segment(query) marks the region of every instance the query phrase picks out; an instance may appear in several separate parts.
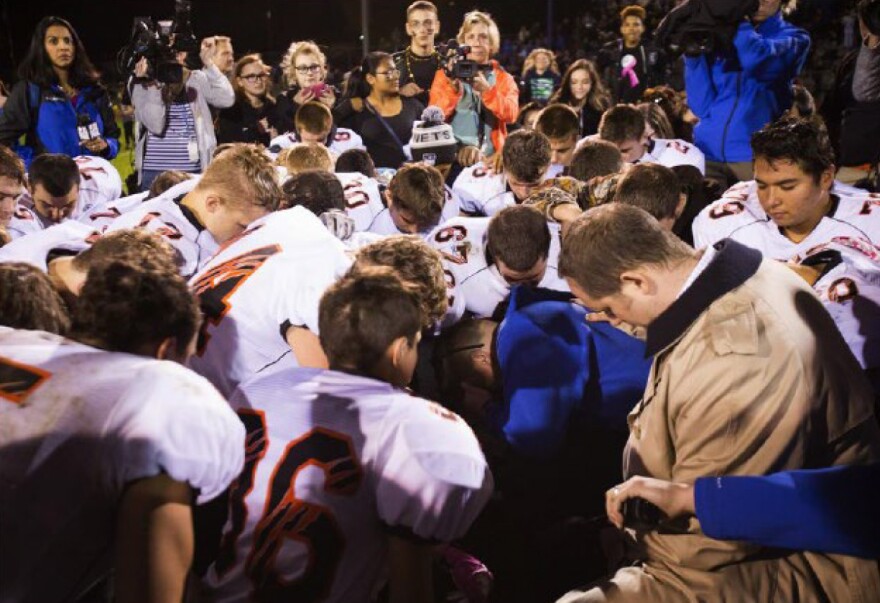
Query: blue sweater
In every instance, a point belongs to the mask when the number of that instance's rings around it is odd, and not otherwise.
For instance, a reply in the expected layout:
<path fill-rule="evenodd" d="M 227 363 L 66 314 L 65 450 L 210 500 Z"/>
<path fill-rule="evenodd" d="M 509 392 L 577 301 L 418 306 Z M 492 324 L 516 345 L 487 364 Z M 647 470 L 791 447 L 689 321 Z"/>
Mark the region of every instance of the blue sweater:
<path fill-rule="evenodd" d="M 751 134 L 776 119 L 791 106 L 792 98 L 791 88 L 793 79 L 801 70 L 806 60 L 810 45 L 809 33 L 789 24 L 778 13 L 755 28 L 745 20 L 739 27 L 733 41 L 737 53 L 725 56 L 705 57 L 685 57 L 685 78 L 688 104 L 700 121 L 694 131 L 695 143 L 704 153 L 708 160 L 719 162 L 743 162 L 752 160 L 750 141 Z"/>
<path fill-rule="evenodd" d="M 762 477 L 723 477 L 698 479 L 695 486 L 696 511 L 704 533 L 713 538 L 752 541 L 766 546 L 851 555 L 873 559 L 880 557 L 880 462 L 865 466 L 844 466 L 818 470 L 790 471 Z"/>
<path fill-rule="evenodd" d="M 518 453 L 530 458 L 550 458 L 561 448 L 572 422 L 578 421 L 596 428 L 623 432 L 627 430 L 626 417 L 643 394 L 651 362 L 645 355 L 645 344 L 606 323 L 585 323 L 586 310 L 553 293 L 520 286 L 512 289 L 508 310 L 496 336 L 496 349 L 503 387 L 503 403 L 493 417 L 495 425 Z"/>

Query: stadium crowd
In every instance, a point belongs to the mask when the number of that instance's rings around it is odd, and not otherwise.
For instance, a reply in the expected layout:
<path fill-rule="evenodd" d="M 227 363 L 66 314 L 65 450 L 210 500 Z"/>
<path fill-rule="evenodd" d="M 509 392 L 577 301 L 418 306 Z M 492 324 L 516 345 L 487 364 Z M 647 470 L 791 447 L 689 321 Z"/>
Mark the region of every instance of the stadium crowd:
<path fill-rule="evenodd" d="M 0 99 L 0 602 L 365 601 L 407 602 L 810 601 L 880 602 L 880 202 L 880 1 L 859 0 L 842 31 L 845 55 L 832 82 L 820 68 L 834 50 L 788 20 L 797 0 L 696 0 L 623 3 L 584 13 L 582 28 L 563 21 L 548 36 L 528 27 L 505 37 L 487 12 L 467 12 L 451 44 L 438 39 L 444 17 L 430 0 L 416 0 L 401 17 L 409 41 L 402 50 L 370 52 L 338 82 L 322 46 L 311 40 L 293 40 L 279 66 L 252 52 L 236 57 L 233 37 L 208 36 L 190 47 L 172 36 L 164 63 L 136 54 L 121 96 L 104 85 L 71 21 L 51 15 L 37 25 L 17 81 Z M 125 147 L 134 147 L 135 176 L 125 183 L 112 161 Z"/>

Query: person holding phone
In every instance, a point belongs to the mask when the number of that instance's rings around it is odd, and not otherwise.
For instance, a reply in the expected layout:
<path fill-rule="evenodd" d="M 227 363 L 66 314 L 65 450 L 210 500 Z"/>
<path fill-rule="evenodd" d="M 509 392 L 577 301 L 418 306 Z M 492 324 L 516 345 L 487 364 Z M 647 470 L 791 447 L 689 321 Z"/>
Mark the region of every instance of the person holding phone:
<path fill-rule="evenodd" d="M 327 58 L 314 41 L 296 41 L 291 44 L 282 62 L 282 68 L 290 88 L 277 98 L 276 121 L 279 132 L 285 132 L 294 130 L 294 118 L 299 107 L 308 102 L 314 100 L 325 104 L 328 108 L 333 109 L 337 99 L 336 90 L 325 82 L 327 74 Z"/>

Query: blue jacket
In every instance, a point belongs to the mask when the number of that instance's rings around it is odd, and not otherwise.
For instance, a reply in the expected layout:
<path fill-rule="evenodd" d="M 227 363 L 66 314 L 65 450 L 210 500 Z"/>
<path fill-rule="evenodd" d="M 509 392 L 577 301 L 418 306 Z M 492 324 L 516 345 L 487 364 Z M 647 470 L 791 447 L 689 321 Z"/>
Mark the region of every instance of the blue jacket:
<path fill-rule="evenodd" d="M 685 78 L 688 104 L 700 121 L 694 130 L 695 142 L 709 160 L 719 162 L 743 162 L 752 160 L 750 137 L 754 132 L 776 119 L 791 106 L 792 98 L 791 88 L 793 79 L 801 70 L 806 60 L 810 45 L 809 33 L 783 20 L 780 12 L 755 28 L 745 20 L 739 27 L 733 41 L 737 53 L 726 55 L 687 57 L 685 61 Z"/>
<path fill-rule="evenodd" d="M 73 104 L 58 85 L 42 89 L 25 81 L 19 81 L 12 90 L 0 118 L 0 142 L 14 147 L 28 165 L 33 156 L 43 152 L 60 153 L 72 156 L 93 154 L 81 145 L 77 130 L 78 114 L 87 114 L 97 125 L 102 136 L 108 144 L 108 149 L 101 155 L 107 159 L 115 158 L 119 149 L 119 129 L 115 121 L 107 93 L 103 88 L 88 86 L 81 89 Z M 20 146 L 16 144 L 21 135 L 26 135 L 25 146 Z"/>
<path fill-rule="evenodd" d="M 765 476 L 710 477 L 698 479 L 695 486 L 696 513 L 704 533 L 713 538 L 751 541 L 764 545 L 782 548 L 844 554 L 872 559 L 880 556 L 880 463 L 863 466 L 841 466 L 827 469 L 791 471 Z"/>
<path fill-rule="evenodd" d="M 553 293 L 520 286 L 512 288 L 507 313 L 496 334 L 496 348 L 503 389 L 503 402 L 492 420 L 515 451 L 529 458 L 549 458 L 561 449 L 570 427 L 576 422 L 602 430 L 627 431 L 627 416 L 643 394 L 651 362 L 645 355 L 645 344 L 606 323 L 586 324 L 584 308 L 567 301 L 552 301 Z"/>

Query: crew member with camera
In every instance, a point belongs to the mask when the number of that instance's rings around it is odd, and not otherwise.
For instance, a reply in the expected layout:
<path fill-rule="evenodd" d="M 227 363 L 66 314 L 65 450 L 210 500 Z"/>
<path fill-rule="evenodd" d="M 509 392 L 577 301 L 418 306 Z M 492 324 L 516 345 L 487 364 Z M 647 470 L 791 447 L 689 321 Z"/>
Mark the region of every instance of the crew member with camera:
<path fill-rule="evenodd" d="M 393 54 L 396 68 L 400 71 L 400 95 L 407 97 L 414 97 L 425 105 L 428 105 L 428 95 L 437 70 L 441 68 L 441 56 L 435 47 L 435 37 L 440 25 L 436 5 L 432 2 L 425 0 L 417 0 L 408 7 L 406 13 L 406 29 L 411 41 L 407 49 Z"/>
<path fill-rule="evenodd" d="M 730 50 L 707 48 L 705 54 L 685 57 L 685 79 L 688 102 L 694 113 L 700 120 L 694 131 L 695 143 L 707 157 L 707 177 L 726 186 L 752 179 L 752 154 L 749 140 L 753 133 L 779 117 L 792 105 L 792 81 L 805 64 L 810 44 L 809 33 L 784 21 L 782 12 L 793 9 L 797 0 L 756 0 L 738 4 L 758 7 L 738 22 Z M 689 4 L 698 4 L 697 0 L 689 0 Z M 700 0 L 707 5 L 713 0 Z"/>
<path fill-rule="evenodd" d="M 200 174 L 206 169 L 217 143 L 209 105 L 221 108 L 231 107 L 235 101 L 235 93 L 229 81 L 212 61 L 217 49 L 212 37 L 202 41 L 199 55 L 204 69 L 193 71 L 186 68 L 187 45 L 192 39 L 183 40 L 179 38 L 172 42 L 175 60 L 181 66 L 176 73 L 168 67 L 152 69 L 147 57 L 141 57 L 135 67 L 131 96 L 136 118 L 146 129 L 146 134 L 139 138 L 136 149 L 135 164 L 140 176 L 141 189 L 148 188 L 156 176 L 167 169 Z"/>
<path fill-rule="evenodd" d="M 515 78 L 502 69 L 499 63 L 491 58 L 500 48 L 500 34 L 497 26 L 488 13 L 473 11 L 466 14 L 457 37 L 457 42 L 467 46 L 449 50 L 446 54 L 448 59 L 447 70 L 438 70 L 430 90 L 430 104 L 440 107 L 452 127 L 456 140 L 462 145 L 476 147 L 483 156 L 490 156 L 501 150 L 507 135 L 506 124 L 515 122 L 519 111 L 518 101 L 519 93 Z"/>
<path fill-rule="evenodd" d="M 27 54 L 19 67 L 20 80 L 14 87 L 0 114 L 0 143 L 13 147 L 28 165 L 34 156 L 45 152 L 66 154 L 70 156 L 95 155 L 110 159 L 117 155 L 119 131 L 106 89 L 99 83 L 99 75 L 86 54 L 83 44 L 71 24 L 62 18 L 50 16 L 42 19 L 36 28 Z M 18 145 L 18 139 L 26 134 L 25 145 Z"/>

